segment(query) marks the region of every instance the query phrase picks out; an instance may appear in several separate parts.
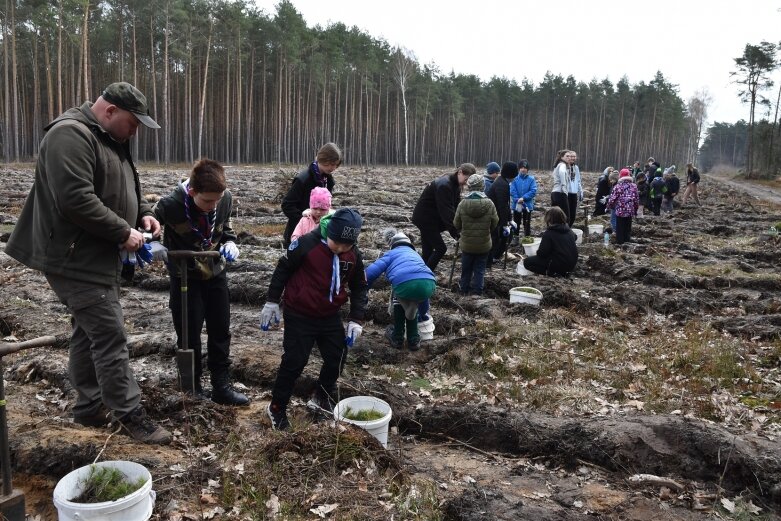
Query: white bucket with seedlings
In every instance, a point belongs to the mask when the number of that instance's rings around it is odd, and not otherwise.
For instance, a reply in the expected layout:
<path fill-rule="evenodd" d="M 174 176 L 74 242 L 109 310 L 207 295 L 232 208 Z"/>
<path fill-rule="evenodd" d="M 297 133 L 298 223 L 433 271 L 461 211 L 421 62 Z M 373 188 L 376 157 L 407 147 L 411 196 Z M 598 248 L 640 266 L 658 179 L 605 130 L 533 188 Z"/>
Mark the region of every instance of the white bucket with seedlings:
<path fill-rule="evenodd" d="M 588 231 L 590 235 L 595 234 L 599 235 L 603 233 L 604 229 L 604 225 L 600 224 L 592 224 L 588 225 Z"/>
<path fill-rule="evenodd" d="M 113 521 L 147 521 L 151 517 L 157 493 L 152 490 L 152 476 L 143 465 L 128 461 L 105 461 L 81 467 L 64 476 L 57 484 L 53 492 L 53 500 L 58 512 L 58 521 L 83 521 L 90 520 Z M 80 502 L 96 473 L 104 472 L 114 470 L 124 475 L 123 479 L 131 486 L 144 482 L 136 490 L 116 500 L 97 502 Z"/>
<path fill-rule="evenodd" d="M 582 244 L 583 236 L 583 230 L 578 228 L 572 228 L 572 231 L 575 233 L 576 237 L 576 244 Z"/>
<path fill-rule="evenodd" d="M 433 340 L 435 325 L 432 317 L 429 314 L 429 319 L 418 323 L 418 331 L 420 336 L 420 340 L 423 341 Z"/>
<path fill-rule="evenodd" d="M 516 269 L 516 273 L 521 276 L 529 276 L 535 274 L 525 268 L 523 259 L 517 264 Z"/>
<path fill-rule="evenodd" d="M 383 447 L 387 448 L 388 427 L 392 416 L 392 410 L 388 403 L 380 399 L 369 396 L 355 396 L 339 401 L 333 411 L 335 420 L 353 424 L 367 431 L 378 440 Z"/>
<path fill-rule="evenodd" d="M 541 300 L 543 295 L 538 289 L 531 287 L 515 287 L 510 290 L 510 303 L 522 303 L 539 306 Z"/>
<path fill-rule="evenodd" d="M 534 238 L 533 243 L 522 243 L 526 256 L 531 256 L 536 255 L 538 249 L 541 242 L 541 238 Z"/>

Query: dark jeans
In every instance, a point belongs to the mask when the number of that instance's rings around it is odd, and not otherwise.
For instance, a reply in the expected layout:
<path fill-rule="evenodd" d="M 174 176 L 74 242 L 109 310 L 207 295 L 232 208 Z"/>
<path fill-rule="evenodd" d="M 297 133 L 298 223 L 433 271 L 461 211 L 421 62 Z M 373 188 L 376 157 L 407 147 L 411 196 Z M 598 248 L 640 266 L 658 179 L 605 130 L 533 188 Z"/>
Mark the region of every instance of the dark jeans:
<path fill-rule="evenodd" d="M 567 193 L 557 192 L 551 192 L 551 202 L 553 206 L 557 206 L 562 209 L 567 219 L 567 222 L 569 222 L 569 202 Z"/>
<path fill-rule="evenodd" d="M 219 373 L 228 369 L 230 365 L 229 357 L 231 336 L 230 331 L 230 296 L 225 271 L 218 276 L 208 280 L 188 279 L 187 303 L 188 311 L 187 325 L 188 329 L 188 348 L 194 351 L 196 381 L 202 375 L 202 354 L 201 333 L 205 322 L 208 335 L 207 342 L 207 364 L 212 374 Z M 177 349 L 182 349 L 181 341 L 182 331 L 181 298 L 181 278 L 171 277 L 169 306 L 177 336 Z"/>
<path fill-rule="evenodd" d="M 528 209 L 524 208 L 522 212 L 513 212 L 513 216 L 514 220 L 518 225 L 519 229 L 523 227 L 524 236 L 530 236 L 531 234 L 530 224 L 531 218 L 531 213 Z"/>
<path fill-rule="evenodd" d="M 421 247 L 422 251 L 421 256 L 428 267 L 434 271 L 447 250 L 447 246 L 442 238 L 441 233 L 437 227 L 427 227 L 419 228 L 421 235 Z"/>
<path fill-rule="evenodd" d="M 526 269 L 532 272 L 539 274 L 551 276 L 568 276 L 568 272 L 555 264 L 548 258 L 544 258 L 537 255 L 525 257 L 523 262 Z"/>
<path fill-rule="evenodd" d="M 47 281 L 62 303 L 66 305 L 71 314 L 72 332 L 69 349 L 68 373 L 71 384 L 78 394 L 72 410 L 74 416 L 90 416 L 100 413 L 101 402 L 119 418 L 131 412 L 141 404 L 141 393 L 129 364 L 129 358 L 118 286 L 106 286 L 78 281 L 56 275 L 46 274 Z"/>
<path fill-rule="evenodd" d="M 568 221 L 570 228 L 573 226 L 577 216 L 578 204 L 578 194 L 569 193 L 567 194 L 568 204 L 568 213 L 569 221 Z"/>
<path fill-rule="evenodd" d="M 489 254 L 472 254 L 463 252 L 461 260 L 461 269 L 460 290 L 462 294 L 482 295 L 487 261 Z"/>
<path fill-rule="evenodd" d="M 286 227 L 283 233 L 283 246 L 286 251 L 291 242 L 291 236 L 300 219 L 289 219 L 286 225 Z"/>
<path fill-rule="evenodd" d="M 283 315 L 285 324 L 283 340 L 283 351 L 282 358 L 272 392 L 272 402 L 286 408 L 292 395 L 296 381 L 306 367 L 314 344 L 318 346 L 322 359 L 322 365 L 316 388 L 322 387 L 329 395 L 336 396 L 336 382 L 346 359 L 345 331 L 339 314 L 316 319 L 284 311 Z"/>
<path fill-rule="evenodd" d="M 616 244 L 622 244 L 630 240 L 631 235 L 632 217 L 622 217 L 616 216 Z"/>

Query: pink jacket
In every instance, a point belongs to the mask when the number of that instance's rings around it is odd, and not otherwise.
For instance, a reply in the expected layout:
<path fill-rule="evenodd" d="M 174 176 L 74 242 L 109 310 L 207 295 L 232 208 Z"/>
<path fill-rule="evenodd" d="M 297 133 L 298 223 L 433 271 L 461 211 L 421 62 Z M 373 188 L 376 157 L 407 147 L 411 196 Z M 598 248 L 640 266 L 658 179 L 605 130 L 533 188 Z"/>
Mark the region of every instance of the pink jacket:
<path fill-rule="evenodd" d="M 302 212 L 302 216 L 291 235 L 291 242 L 311 231 L 320 223 L 315 221 L 311 214 L 310 209 L 307 209 Z M 329 210 L 328 214 L 333 213 L 333 210 Z"/>

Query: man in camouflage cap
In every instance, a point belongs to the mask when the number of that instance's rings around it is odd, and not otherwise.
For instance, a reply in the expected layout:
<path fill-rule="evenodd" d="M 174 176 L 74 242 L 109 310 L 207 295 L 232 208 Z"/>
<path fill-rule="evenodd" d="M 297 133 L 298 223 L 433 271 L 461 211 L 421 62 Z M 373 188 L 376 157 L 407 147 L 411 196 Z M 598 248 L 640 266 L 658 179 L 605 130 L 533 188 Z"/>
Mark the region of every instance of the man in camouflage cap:
<path fill-rule="evenodd" d="M 121 253 L 132 259 L 145 242 L 140 228 L 160 235 L 160 225 L 153 215 L 152 208 L 141 196 L 138 174 L 131 157 L 129 143 L 140 123 L 152 129 L 160 126 L 150 117 L 146 97 L 129 83 L 120 82 L 109 85 L 96 100 L 68 110 L 48 125 L 39 149 L 34 184 L 5 250 L 7 254 L 30 267 L 43 272 L 51 287 L 72 315 L 72 334 L 69 350 L 69 378 L 78 395 L 72 410 L 75 423 L 96 427 L 108 424 L 108 411 L 128 435 L 141 442 L 164 444 L 171 441 L 171 433 L 151 421 L 142 406 L 140 389 L 130 368 L 122 310 L 119 299 L 119 283 L 122 266 Z"/>

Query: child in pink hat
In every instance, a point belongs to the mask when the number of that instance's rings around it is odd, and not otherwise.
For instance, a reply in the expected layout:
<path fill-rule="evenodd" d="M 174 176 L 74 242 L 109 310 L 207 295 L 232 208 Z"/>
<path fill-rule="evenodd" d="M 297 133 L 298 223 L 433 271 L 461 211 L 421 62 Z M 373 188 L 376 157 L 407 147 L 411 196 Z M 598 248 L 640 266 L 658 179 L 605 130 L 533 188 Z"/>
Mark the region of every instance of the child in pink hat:
<path fill-rule="evenodd" d="M 291 242 L 311 231 L 319 224 L 322 217 L 329 214 L 333 213 L 331 206 L 331 194 L 328 189 L 320 187 L 314 187 L 310 193 L 309 208 L 303 211 L 302 216 L 291 235 Z"/>

